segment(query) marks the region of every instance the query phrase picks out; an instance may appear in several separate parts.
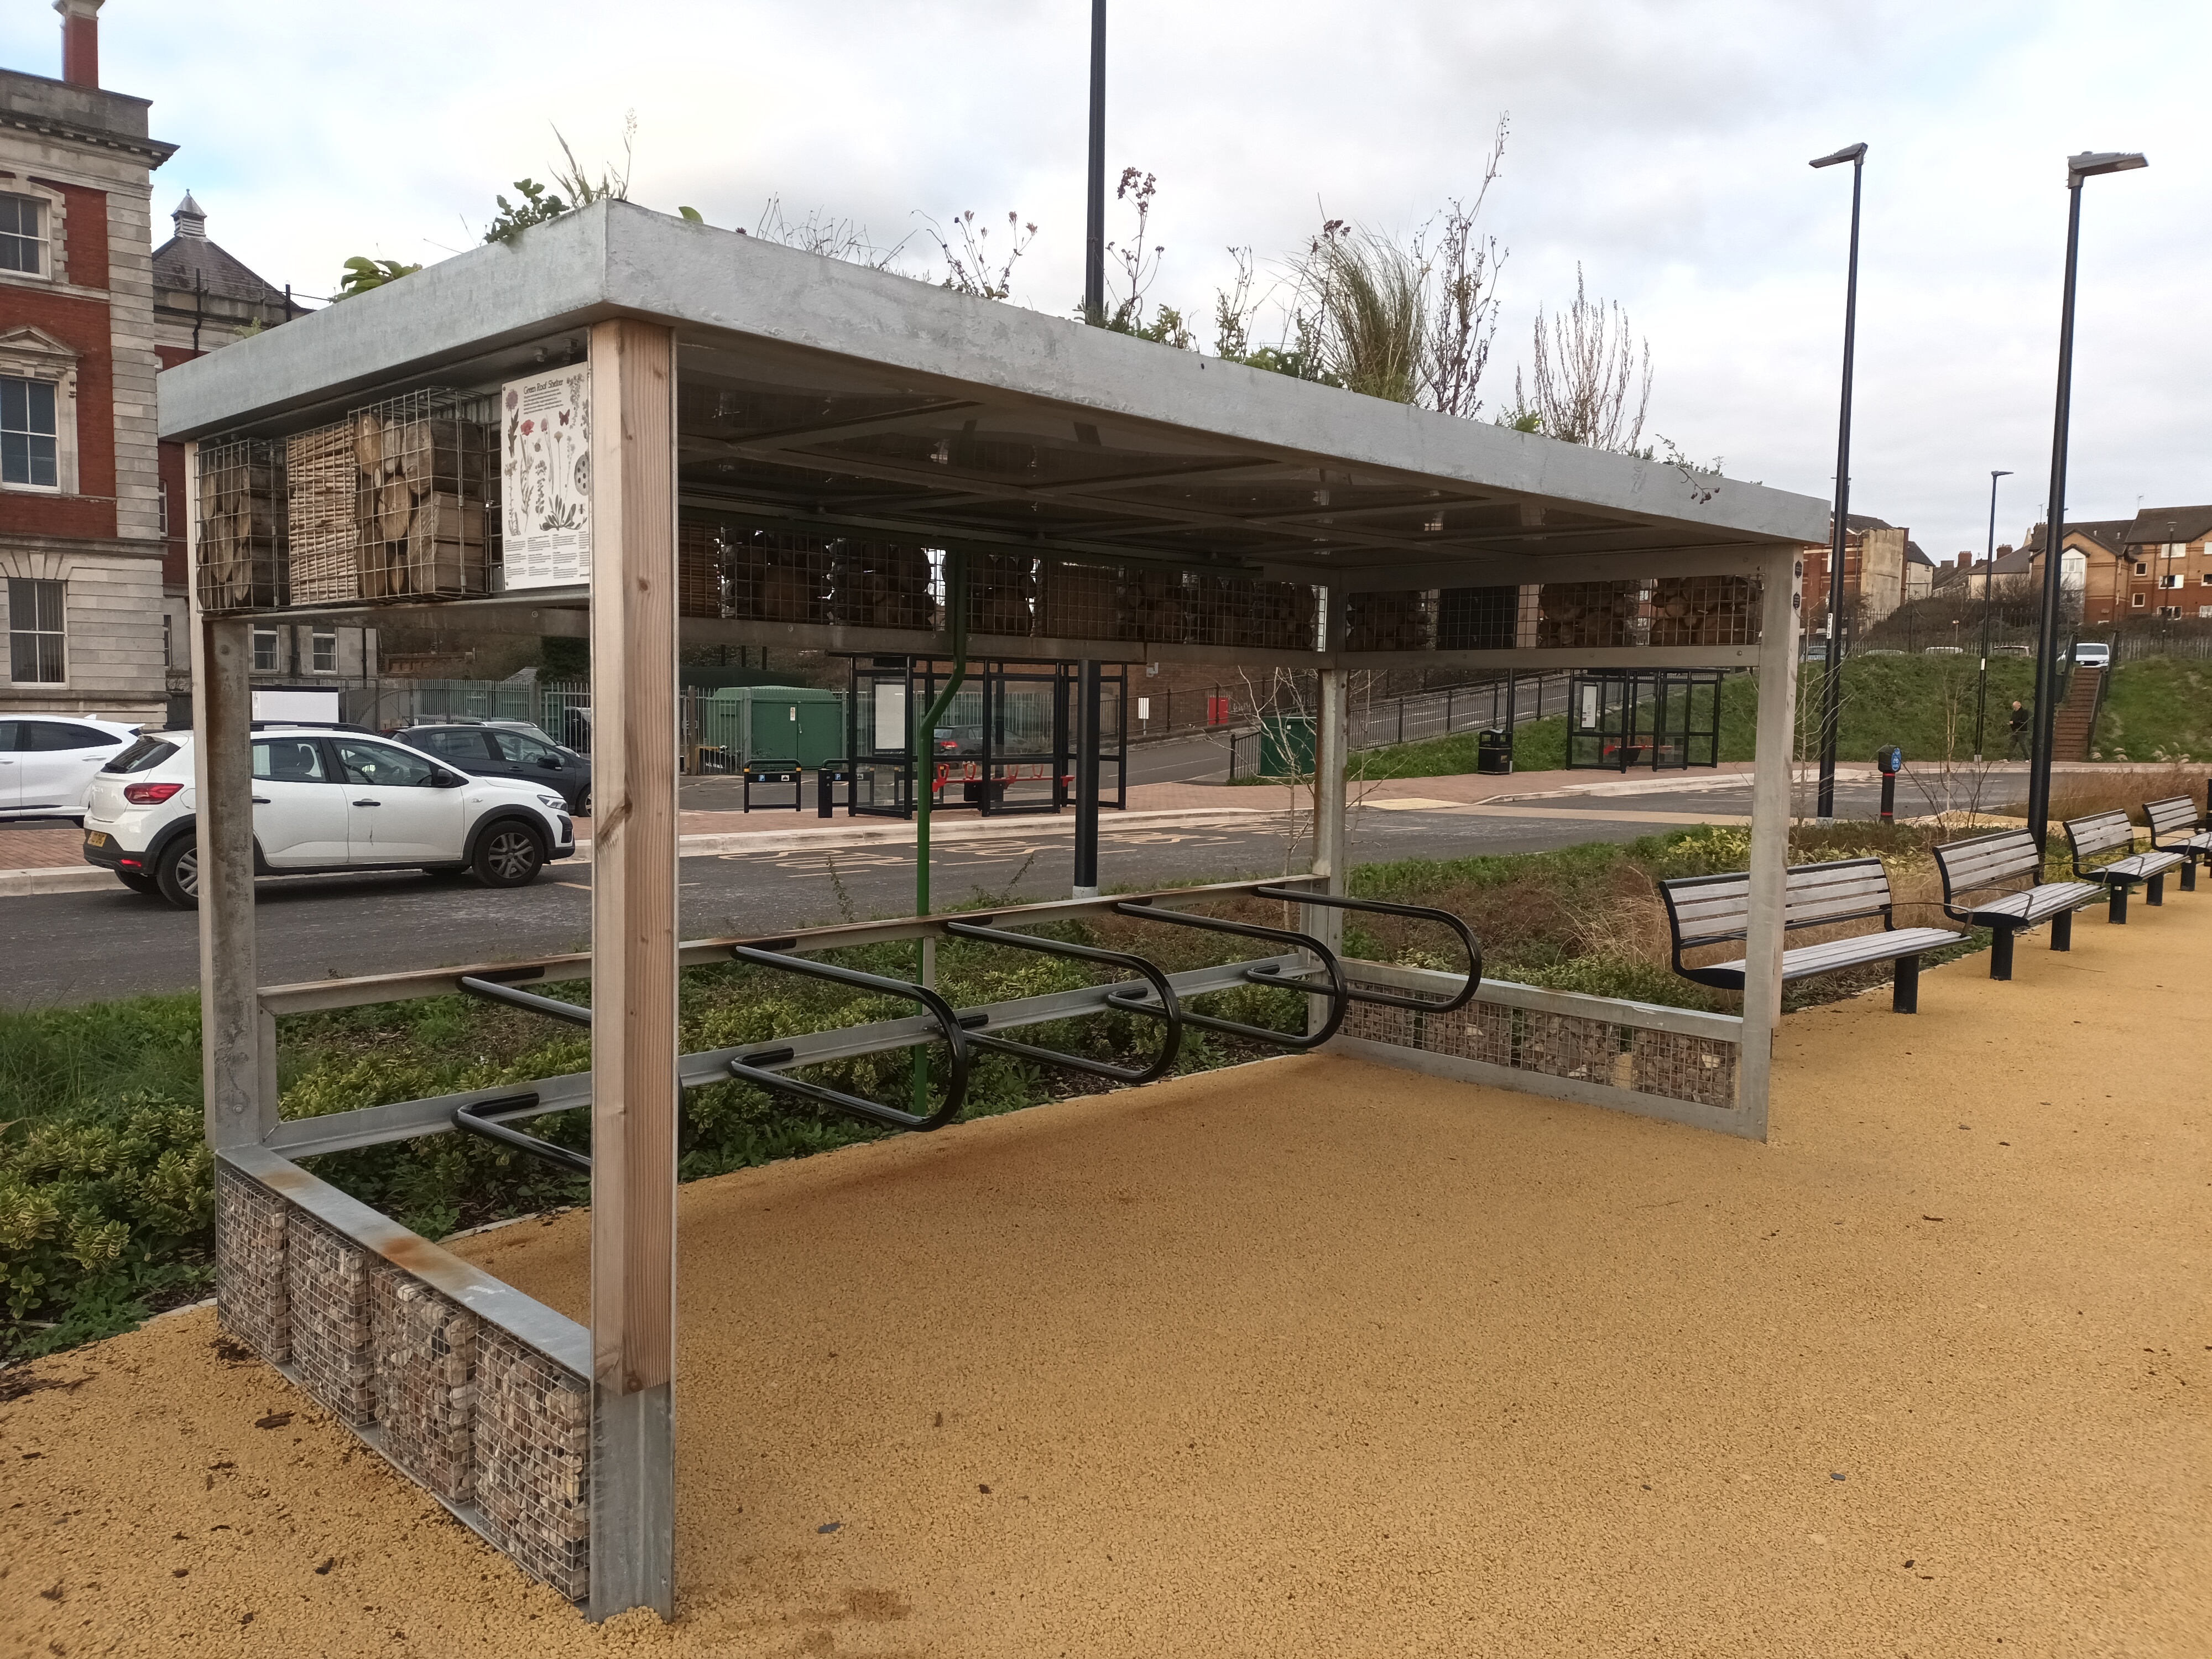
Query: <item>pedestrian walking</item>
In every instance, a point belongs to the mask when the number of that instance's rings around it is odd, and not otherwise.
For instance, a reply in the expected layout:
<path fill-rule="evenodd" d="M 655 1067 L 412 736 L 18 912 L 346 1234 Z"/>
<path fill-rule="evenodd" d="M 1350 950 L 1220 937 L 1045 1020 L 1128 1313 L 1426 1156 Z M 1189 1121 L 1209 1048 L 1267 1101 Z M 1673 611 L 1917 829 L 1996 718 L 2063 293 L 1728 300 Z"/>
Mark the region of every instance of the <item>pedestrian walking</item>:
<path fill-rule="evenodd" d="M 2009 716 L 2010 739 L 2008 758 L 2028 759 L 2031 715 L 2021 702 L 2016 700 L 2012 702 Z"/>

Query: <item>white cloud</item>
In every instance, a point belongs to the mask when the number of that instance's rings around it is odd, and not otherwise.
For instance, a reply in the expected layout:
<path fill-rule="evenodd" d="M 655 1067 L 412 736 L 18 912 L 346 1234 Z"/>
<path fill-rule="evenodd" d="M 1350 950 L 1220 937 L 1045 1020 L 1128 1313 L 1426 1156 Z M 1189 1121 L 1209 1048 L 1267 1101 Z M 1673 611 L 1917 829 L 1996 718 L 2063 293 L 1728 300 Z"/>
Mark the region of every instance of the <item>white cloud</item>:
<path fill-rule="evenodd" d="M 2070 511 L 2084 518 L 2212 496 L 2212 351 L 2201 294 L 2212 256 L 2199 69 L 2212 46 L 2212 16 L 2201 5 L 1867 0 L 1850 9 L 1744 0 L 1567 0 L 1508 8 L 1410 0 L 1388 6 L 1114 0 L 1109 157 L 1160 176 L 1154 239 L 1170 250 L 1155 295 L 1207 315 L 1233 244 L 1279 256 L 1328 213 L 1403 230 L 1474 181 L 1497 114 L 1511 112 L 1515 136 L 1487 219 L 1511 252 L 1489 401 L 1508 398 L 1536 306 L 1571 295 L 1576 264 L 1650 336 L 1656 369 L 1651 427 L 1740 476 L 1826 496 L 1833 462 L 1848 172 L 1811 173 L 1807 157 L 1868 140 L 1853 505 L 1911 528 L 1934 557 L 1981 545 L 1989 468 L 2010 467 L 1998 534 L 2009 540 L 2040 514 L 2049 453 L 2068 151 L 2139 147 L 2152 169 L 2090 183 L 2085 217 Z M 615 149 L 625 110 L 640 118 L 635 198 L 748 224 L 773 191 L 795 216 L 819 204 L 894 242 L 927 213 L 1020 211 L 1043 229 L 1017 282 L 1024 302 L 1065 313 L 1080 291 L 1087 4 L 1069 0 L 813 0 L 810 4 L 386 0 L 370 13 L 271 13 L 242 0 L 112 0 L 102 17 L 106 82 L 154 100 L 153 130 L 185 147 L 157 178 L 157 209 L 191 186 L 224 245 L 270 279 L 325 293 L 348 254 L 427 259 L 471 244 L 513 178 L 548 175 L 556 124 L 590 160 Z M 0 16 L 0 63 L 55 73 L 57 20 L 27 4 Z"/>

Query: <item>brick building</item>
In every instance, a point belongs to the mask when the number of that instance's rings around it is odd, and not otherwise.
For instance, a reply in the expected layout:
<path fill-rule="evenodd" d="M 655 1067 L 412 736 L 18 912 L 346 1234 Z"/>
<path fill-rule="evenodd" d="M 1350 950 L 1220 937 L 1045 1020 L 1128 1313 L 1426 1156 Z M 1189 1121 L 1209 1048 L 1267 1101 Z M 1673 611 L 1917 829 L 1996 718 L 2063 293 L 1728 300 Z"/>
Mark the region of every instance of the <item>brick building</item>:
<path fill-rule="evenodd" d="M 164 543 L 155 411 L 155 345 L 149 224 L 150 176 L 175 148 L 149 137 L 148 101 L 99 88 L 97 0 L 56 0 L 63 16 L 64 76 L 59 80 L 0 70 L 0 578 L 9 653 L 0 709 L 88 713 L 136 720 L 164 714 L 161 582 Z"/>
<path fill-rule="evenodd" d="M 1929 595 L 1936 573 L 1933 563 L 1911 538 L 1909 530 L 1867 515 L 1853 514 L 1846 518 L 1844 591 L 1847 618 L 1853 628 L 1869 627 L 1891 615 L 1900 605 Z M 1825 631 L 1832 544 L 1823 543 L 1806 549 L 1802 612 L 1808 632 Z"/>
<path fill-rule="evenodd" d="M 2123 614 L 2129 619 L 2212 620 L 2212 504 L 2141 510 L 2124 531 L 2121 578 L 2127 598 Z"/>

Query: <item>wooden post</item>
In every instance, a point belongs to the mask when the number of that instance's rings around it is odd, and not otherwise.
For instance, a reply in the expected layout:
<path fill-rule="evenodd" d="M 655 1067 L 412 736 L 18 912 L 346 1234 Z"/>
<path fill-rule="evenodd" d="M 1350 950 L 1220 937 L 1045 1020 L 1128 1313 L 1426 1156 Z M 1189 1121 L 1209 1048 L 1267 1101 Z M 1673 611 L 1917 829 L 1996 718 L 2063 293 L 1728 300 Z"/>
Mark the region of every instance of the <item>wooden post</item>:
<path fill-rule="evenodd" d="M 206 617 L 198 603 L 198 444 L 188 444 L 185 459 L 191 635 L 194 688 L 193 745 L 205 1133 L 214 1149 L 259 1145 L 277 1117 L 273 1021 L 258 1006 L 252 807 L 250 621 Z"/>
<path fill-rule="evenodd" d="M 1775 1033 L 1780 1018 L 1784 919 L 1791 800 L 1791 763 L 1798 657 L 1798 629 L 1802 559 L 1794 552 L 1775 557 L 1765 570 L 1757 674 L 1758 689 L 1741 1048 L 1738 1073 L 1738 1105 L 1756 1125 L 1756 1138 L 1765 1140 Z"/>
<path fill-rule="evenodd" d="M 1316 813 L 1312 873 L 1325 878 L 1323 891 L 1337 896 L 1346 891 L 1346 765 L 1348 759 L 1346 671 L 1333 666 L 1320 670 L 1314 757 Z M 1333 908 L 1306 906 L 1301 910 L 1303 928 L 1335 952 L 1342 951 L 1343 912 Z M 1326 1005 L 1318 1000 L 1309 1000 L 1309 1030 L 1326 1018 Z"/>
<path fill-rule="evenodd" d="M 598 1620 L 640 1605 L 672 1617 L 673 1481 L 674 1221 L 678 1095 L 675 511 L 672 331 L 620 319 L 592 325 L 590 348 L 592 507 L 591 662 L 593 706 L 592 1322 L 593 1353 L 589 1614 Z"/>

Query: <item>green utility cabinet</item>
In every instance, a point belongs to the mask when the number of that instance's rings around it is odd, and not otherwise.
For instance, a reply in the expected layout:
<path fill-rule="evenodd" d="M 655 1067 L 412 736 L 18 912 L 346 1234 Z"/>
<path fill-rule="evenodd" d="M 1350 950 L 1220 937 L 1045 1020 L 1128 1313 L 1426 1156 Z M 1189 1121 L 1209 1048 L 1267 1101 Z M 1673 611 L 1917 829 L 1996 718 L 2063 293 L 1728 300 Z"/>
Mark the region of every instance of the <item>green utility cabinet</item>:
<path fill-rule="evenodd" d="M 708 701 L 714 706 L 702 725 L 702 743 L 729 752 L 738 763 L 762 760 L 794 761 L 809 770 L 843 757 L 844 723 L 841 693 L 813 687 L 723 687 Z"/>

